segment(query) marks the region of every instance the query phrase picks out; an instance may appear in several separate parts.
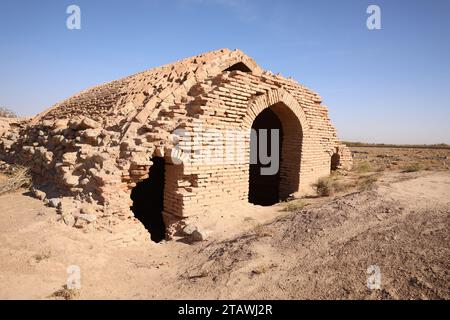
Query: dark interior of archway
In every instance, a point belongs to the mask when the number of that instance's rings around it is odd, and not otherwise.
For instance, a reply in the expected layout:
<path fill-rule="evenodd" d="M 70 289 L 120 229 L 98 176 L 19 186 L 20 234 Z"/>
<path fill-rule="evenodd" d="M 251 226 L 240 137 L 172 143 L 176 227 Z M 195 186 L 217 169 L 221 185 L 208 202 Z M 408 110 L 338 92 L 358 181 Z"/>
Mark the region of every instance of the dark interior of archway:
<path fill-rule="evenodd" d="M 162 215 L 162 213 L 164 206 L 164 188 L 165 162 L 164 158 L 158 157 L 151 158 L 153 164 L 150 168 L 148 178 L 138 183 L 131 193 L 131 199 L 133 200 L 133 204 L 131 208 L 136 218 L 141 221 L 141 222 L 150 233 L 152 242 L 161 242 L 165 237 L 165 227 Z"/>
<path fill-rule="evenodd" d="M 241 62 L 239 62 L 235 64 L 224 70 L 225 71 L 232 71 L 237 70 L 243 72 L 251 72 L 251 70 L 248 66 Z"/>
<path fill-rule="evenodd" d="M 340 162 L 340 157 L 338 153 L 336 153 L 332 155 L 331 160 L 331 171 L 333 171 L 337 170 Z"/>
<path fill-rule="evenodd" d="M 249 191 L 249 202 L 257 205 L 268 206 L 279 202 L 280 172 L 279 169 L 275 175 L 261 175 L 261 168 L 268 165 L 261 164 L 258 155 L 258 160 L 256 164 L 250 164 Z M 253 122 L 252 129 L 255 129 L 257 133 L 257 143 L 251 142 L 251 146 L 257 149 L 250 152 L 255 152 L 259 155 L 259 129 L 268 129 L 267 140 L 268 145 L 267 146 L 268 154 L 272 159 L 271 150 L 271 138 L 270 129 L 278 129 L 280 140 L 281 140 L 283 135 L 281 122 L 277 115 L 269 108 L 267 108 L 260 113 Z M 281 168 L 281 157 L 282 141 L 278 142 L 280 147 L 278 157 L 280 166 Z"/>

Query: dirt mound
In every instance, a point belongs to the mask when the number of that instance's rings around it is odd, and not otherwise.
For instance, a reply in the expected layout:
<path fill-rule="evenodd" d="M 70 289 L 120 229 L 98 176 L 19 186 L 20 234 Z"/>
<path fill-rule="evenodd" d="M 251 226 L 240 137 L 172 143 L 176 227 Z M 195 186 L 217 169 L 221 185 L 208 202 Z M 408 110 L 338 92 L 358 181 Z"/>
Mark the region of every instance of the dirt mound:
<path fill-rule="evenodd" d="M 448 182 L 436 180 L 434 175 L 413 180 L 398 182 L 389 187 L 360 192 L 348 195 L 323 205 L 309 207 L 273 222 L 235 239 L 199 248 L 195 254 L 204 257 L 186 271 L 183 277 L 187 288 L 202 288 L 201 297 L 225 298 L 243 298 L 268 299 L 272 298 L 295 299 L 446 299 L 450 297 L 447 286 L 450 279 L 447 270 L 450 251 L 448 230 L 450 203 L 420 202 L 420 191 L 413 193 L 405 191 L 402 198 L 397 194 L 391 197 L 391 192 L 400 190 L 406 184 L 422 185 L 433 184 L 430 188 L 450 194 Z M 381 290 L 371 290 L 367 287 L 368 271 L 369 266 L 378 266 L 381 272 Z"/>

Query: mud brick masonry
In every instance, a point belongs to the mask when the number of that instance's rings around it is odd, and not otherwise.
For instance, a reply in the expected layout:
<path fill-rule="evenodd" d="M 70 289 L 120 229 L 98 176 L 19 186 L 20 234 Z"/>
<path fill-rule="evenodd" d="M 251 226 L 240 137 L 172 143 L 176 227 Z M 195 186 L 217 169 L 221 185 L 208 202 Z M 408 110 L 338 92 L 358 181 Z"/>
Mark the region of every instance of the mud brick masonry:
<path fill-rule="evenodd" d="M 271 181 L 277 185 L 265 186 L 278 192 L 278 201 L 291 195 L 307 192 L 318 178 L 330 174 L 331 169 L 347 170 L 352 166 L 351 152 L 339 141 L 320 96 L 291 79 L 262 70 L 251 58 L 238 50 L 223 49 L 206 53 L 85 90 L 52 107 L 31 119 L 11 124 L 1 139 L 0 156 L 3 161 L 30 166 L 36 187 L 40 189 L 44 200 L 58 199 L 58 207 L 65 217 L 94 214 L 97 223 L 130 220 L 134 220 L 132 192 L 141 181 L 152 180 L 151 166 L 158 160 L 163 169 L 161 184 L 162 214 L 168 234 L 172 234 L 191 217 L 214 213 L 213 208 L 237 202 L 248 202 L 253 180 L 249 160 L 250 148 L 250 130 L 259 116 L 265 116 L 261 123 L 277 123 L 281 131 L 281 157 L 279 174 Z M 248 132 L 235 152 L 244 156 L 245 161 L 224 164 L 208 163 L 201 151 L 221 140 L 204 139 L 200 147 L 190 142 L 199 129 L 204 130 L 214 129 L 219 131 L 234 130 Z M 181 142 L 193 149 L 191 160 L 181 163 L 172 160 L 186 156 L 175 146 Z M 174 132 L 182 128 L 186 134 L 179 136 Z M 148 201 L 153 199 L 149 194 Z"/>

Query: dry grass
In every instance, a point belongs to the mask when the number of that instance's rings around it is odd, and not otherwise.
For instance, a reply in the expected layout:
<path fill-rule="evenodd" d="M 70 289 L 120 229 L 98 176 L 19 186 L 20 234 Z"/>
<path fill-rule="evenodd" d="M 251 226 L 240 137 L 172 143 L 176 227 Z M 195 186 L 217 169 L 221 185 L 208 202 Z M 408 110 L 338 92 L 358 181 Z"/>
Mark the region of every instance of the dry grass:
<path fill-rule="evenodd" d="M 44 253 L 34 255 L 33 258 L 37 263 L 38 263 L 45 260 L 49 259 L 51 255 L 51 252 L 49 251 Z"/>
<path fill-rule="evenodd" d="M 334 191 L 332 186 L 333 178 L 331 177 L 326 177 L 324 178 L 319 178 L 317 182 L 313 184 L 313 187 L 316 191 L 317 195 L 323 197 L 331 195 Z"/>
<path fill-rule="evenodd" d="M 14 191 L 20 188 L 28 188 L 32 185 L 32 180 L 28 168 L 21 166 L 14 166 L 11 170 L 6 179 L 0 182 L 0 195 L 5 193 Z"/>
<path fill-rule="evenodd" d="M 268 272 L 272 269 L 277 267 L 278 265 L 274 263 L 270 263 L 272 264 L 262 264 L 255 267 L 251 272 L 252 275 L 259 275 L 264 274 Z"/>
<path fill-rule="evenodd" d="M 356 142 L 352 142 L 344 141 L 346 142 L 342 142 L 349 147 L 360 147 L 381 148 L 403 148 L 412 149 L 410 148 L 419 149 L 450 149 L 450 145 L 444 143 L 436 144 L 428 144 L 430 145 L 422 144 L 423 145 L 417 144 L 394 144 L 372 143 Z"/>
<path fill-rule="evenodd" d="M 9 118 L 17 118 L 17 116 L 15 112 L 5 107 L 0 107 L 0 117 Z"/>
<path fill-rule="evenodd" d="M 333 195 L 337 193 L 345 193 L 351 191 L 357 191 L 366 190 L 372 187 L 378 179 L 383 173 L 374 173 L 370 174 L 364 173 L 354 173 L 348 176 L 342 176 L 334 174 L 328 177 L 320 178 L 313 186 L 316 192 L 319 197 L 325 197 Z"/>
<path fill-rule="evenodd" d="M 266 226 L 259 224 L 254 228 L 255 235 L 256 237 L 261 238 L 268 237 L 272 237 L 273 235 L 273 231 L 266 227 Z"/>
<path fill-rule="evenodd" d="M 300 199 L 294 199 L 294 200 L 287 202 L 284 205 L 283 211 L 293 212 L 298 211 L 302 209 L 307 205 L 309 204 Z"/>
<path fill-rule="evenodd" d="M 366 190 L 371 188 L 376 182 L 380 176 L 381 175 L 375 174 L 367 176 L 361 176 L 356 182 L 356 186 L 358 190 Z"/>
<path fill-rule="evenodd" d="M 436 149 L 414 148 L 398 148 L 376 147 L 352 147 L 354 164 L 353 173 L 361 173 L 385 171 L 412 172 L 427 170 L 435 171 L 448 170 L 450 163 L 450 149 Z"/>
<path fill-rule="evenodd" d="M 65 285 L 62 287 L 63 288 L 56 291 L 49 296 L 49 298 L 61 298 L 65 300 L 73 300 L 77 298 L 78 298 L 79 294 L 80 293 L 78 289 L 70 289 Z"/>
<path fill-rule="evenodd" d="M 313 184 L 313 188 L 314 188 L 318 196 L 323 197 L 329 196 L 334 194 L 334 193 L 347 191 L 351 185 L 351 183 L 341 181 L 341 175 L 333 174 L 328 177 L 319 178 L 317 182 Z"/>
<path fill-rule="evenodd" d="M 269 271 L 270 267 L 271 266 L 263 265 L 262 265 L 257 267 L 252 270 L 252 274 L 258 275 L 267 273 Z"/>
<path fill-rule="evenodd" d="M 407 173 L 413 172 L 417 172 L 425 169 L 425 168 L 422 164 L 418 163 L 414 163 L 404 168 L 402 172 Z"/>
<path fill-rule="evenodd" d="M 353 186 L 353 184 L 348 182 L 340 181 L 338 179 L 334 179 L 332 182 L 333 193 L 334 192 L 340 193 L 342 192 L 346 192 L 349 188 Z"/>
<path fill-rule="evenodd" d="M 355 172 L 360 173 L 365 173 L 374 171 L 371 165 L 367 162 L 357 162 L 359 163 L 355 163 L 352 170 Z"/>

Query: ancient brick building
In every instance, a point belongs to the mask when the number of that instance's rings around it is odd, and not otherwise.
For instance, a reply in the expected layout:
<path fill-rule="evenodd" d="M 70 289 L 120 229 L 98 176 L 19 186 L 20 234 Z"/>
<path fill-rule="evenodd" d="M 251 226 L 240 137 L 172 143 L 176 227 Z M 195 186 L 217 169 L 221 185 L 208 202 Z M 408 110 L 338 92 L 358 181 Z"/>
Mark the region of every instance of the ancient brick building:
<path fill-rule="evenodd" d="M 70 208 L 62 214 L 75 216 L 87 205 L 95 206 L 98 217 L 130 219 L 136 214 L 145 215 L 145 210 L 149 211 L 150 224 L 162 217 L 170 232 L 190 216 L 201 215 L 215 207 L 239 201 L 268 204 L 280 201 L 295 193 L 307 192 L 318 178 L 330 174 L 330 169 L 348 169 L 351 165 L 351 156 L 347 148 L 340 143 L 328 117 L 327 108 L 321 104 L 320 96 L 295 81 L 263 70 L 249 57 L 240 51 L 224 49 L 189 58 L 86 90 L 56 105 L 3 136 L 1 154 L 3 160 L 29 165 L 34 173 L 35 181 L 45 192 L 48 199 L 54 195 L 64 199 L 58 206 Z M 250 165 L 251 128 L 280 129 L 279 169 L 275 175 L 263 177 Z M 231 147 L 224 151 L 225 141 L 232 141 Z"/>

